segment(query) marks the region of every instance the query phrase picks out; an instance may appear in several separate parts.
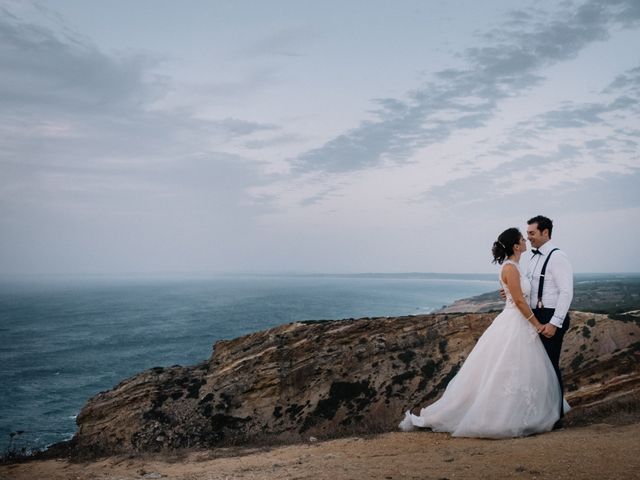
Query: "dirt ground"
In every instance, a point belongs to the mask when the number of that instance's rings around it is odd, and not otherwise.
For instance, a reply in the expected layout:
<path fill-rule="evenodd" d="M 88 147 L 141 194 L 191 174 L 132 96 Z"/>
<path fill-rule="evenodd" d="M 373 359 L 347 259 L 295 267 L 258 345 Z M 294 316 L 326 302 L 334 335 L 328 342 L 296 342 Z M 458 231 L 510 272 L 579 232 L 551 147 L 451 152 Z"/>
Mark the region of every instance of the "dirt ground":
<path fill-rule="evenodd" d="M 358 437 L 295 445 L 255 449 L 237 448 L 189 452 L 167 455 L 150 455 L 143 457 L 113 457 L 89 463 L 73 463 L 62 460 L 33 461 L 28 463 L 0 466 L 0 479 L 82 480 L 89 479 L 179 479 L 183 480 L 286 479 L 442 479 L 512 478 L 523 479 L 640 479 L 640 422 L 629 425 L 615 426 L 607 424 L 574 427 L 526 438 L 502 440 L 462 439 L 425 431 L 406 433 L 389 433 L 364 438 Z"/>

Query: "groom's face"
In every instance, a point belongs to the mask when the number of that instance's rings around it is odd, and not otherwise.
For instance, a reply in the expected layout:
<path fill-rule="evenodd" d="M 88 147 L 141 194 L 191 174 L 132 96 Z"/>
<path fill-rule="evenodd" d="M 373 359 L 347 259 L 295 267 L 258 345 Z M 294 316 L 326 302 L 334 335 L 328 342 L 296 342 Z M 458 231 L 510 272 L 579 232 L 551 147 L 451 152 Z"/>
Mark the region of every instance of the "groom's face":
<path fill-rule="evenodd" d="M 538 223 L 534 223 L 527 226 L 527 237 L 533 248 L 538 248 L 549 240 L 548 231 L 546 228 L 542 233 L 538 228 Z"/>

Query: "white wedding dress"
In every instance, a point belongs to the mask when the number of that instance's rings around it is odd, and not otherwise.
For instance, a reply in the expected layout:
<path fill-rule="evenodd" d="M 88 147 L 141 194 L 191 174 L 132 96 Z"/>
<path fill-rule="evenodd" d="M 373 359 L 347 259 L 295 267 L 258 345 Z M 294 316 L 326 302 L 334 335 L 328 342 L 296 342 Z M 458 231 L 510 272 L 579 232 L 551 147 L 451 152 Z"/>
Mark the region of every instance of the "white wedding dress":
<path fill-rule="evenodd" d="M 507 298 L 505 307 L 482 335 L 457 374 L 450 382 L 441 398 L 421 411 L 419 417 L 408 412 L 399 426 L 404 431 L 412 430 L 416 427 L 427 427 L 437 432 L 450 432 L 453 436 L 464 437 L 502 438 L 523 436 L 551 430 L 555 422 L 559 419 L 560 389 L 557 377 L 535 328 L 518 310 L 507 287 L 503 284 Z M 527 278 L 521 275 L 521 286 L 524 295 L 527 299 L 531 288 Z M 507 260 L 505 264 L 511 263 L 519 268 L 515 262 Z"/>

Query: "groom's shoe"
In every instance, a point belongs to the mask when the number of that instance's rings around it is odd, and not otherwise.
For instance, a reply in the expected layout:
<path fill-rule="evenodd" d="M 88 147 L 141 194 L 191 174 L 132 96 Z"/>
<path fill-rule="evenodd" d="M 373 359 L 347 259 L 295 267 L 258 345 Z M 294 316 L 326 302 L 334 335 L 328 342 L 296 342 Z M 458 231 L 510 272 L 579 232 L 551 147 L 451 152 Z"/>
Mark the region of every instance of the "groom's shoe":
<path fill-rule="evenodd" d="M 562 419 L 560 419 L 553 425 L 552 430 L 559 430 L 564 429 L 564 424 Z"/>

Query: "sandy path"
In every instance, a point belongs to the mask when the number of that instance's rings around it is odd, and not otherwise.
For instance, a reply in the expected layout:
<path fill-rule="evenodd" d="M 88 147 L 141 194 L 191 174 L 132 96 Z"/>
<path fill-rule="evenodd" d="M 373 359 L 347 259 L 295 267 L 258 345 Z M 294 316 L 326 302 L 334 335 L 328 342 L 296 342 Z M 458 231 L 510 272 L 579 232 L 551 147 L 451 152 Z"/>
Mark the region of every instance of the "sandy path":
<path fill-rule="evenodd" d="M 303 445 L 296 445 L 257 450 L 205 451 L 193 452 L 172 458 L 153 456 L 142 458 L 117 457 L 86 464 L 52 460 L 0 467 L 0 479 L 69 479 L 74 480 L 97 479 L 150 479 L 155 478 L 193 480 L 272 479 L 465 479 L 488 478 L 545 479 L 640 479 L 640 424 L 616 426 L 602 424 L 569 429 L 526 438 L 507 440 L 453 439 L 447 435 L 427 432 L 392 433 L 366 438 L 349 438 Z"/>

